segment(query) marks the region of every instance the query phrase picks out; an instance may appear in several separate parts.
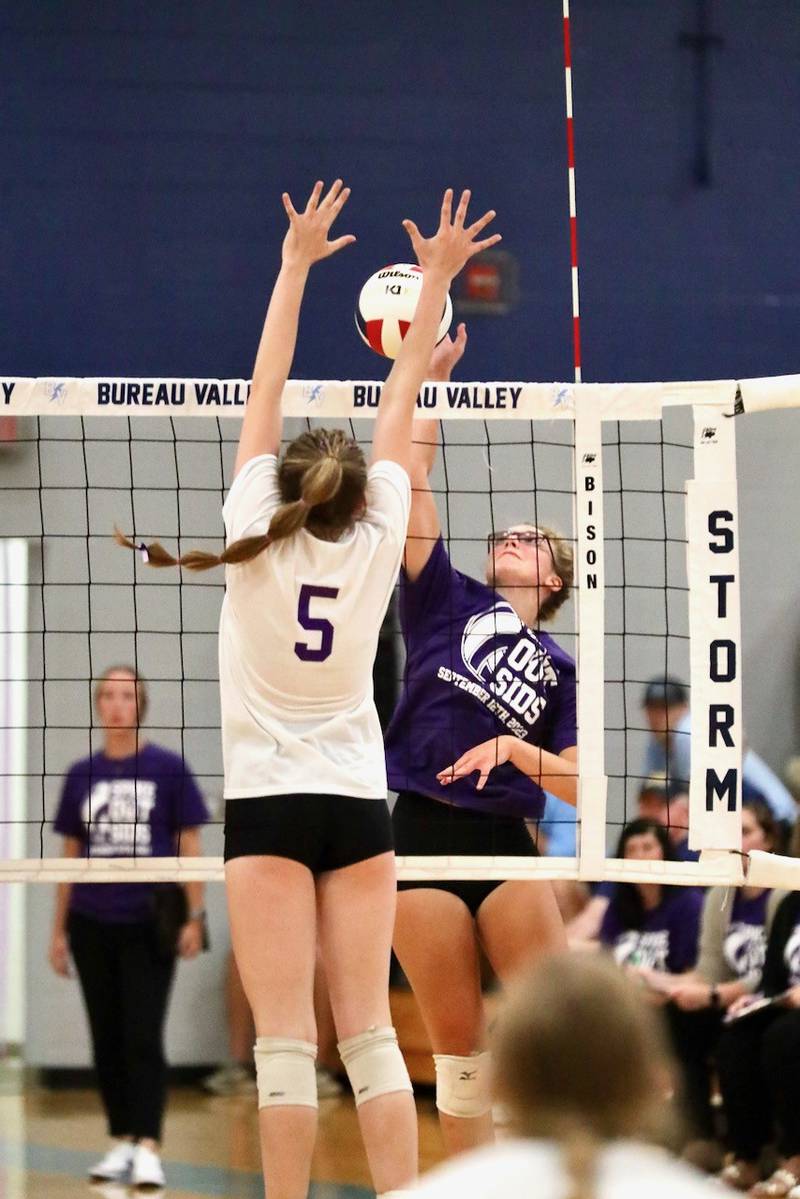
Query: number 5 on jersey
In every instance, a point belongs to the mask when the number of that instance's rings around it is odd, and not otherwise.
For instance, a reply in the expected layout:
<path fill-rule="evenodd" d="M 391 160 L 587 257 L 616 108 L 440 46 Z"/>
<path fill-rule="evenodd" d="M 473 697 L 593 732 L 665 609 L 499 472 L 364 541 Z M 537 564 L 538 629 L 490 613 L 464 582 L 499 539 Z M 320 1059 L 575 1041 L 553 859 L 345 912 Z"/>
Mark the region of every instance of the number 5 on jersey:
<path fill-rule="evenodd" d="M 334 629 L 330 620 L 317 616 L 311 616 L 310 606 L 312 600 L 332 600 L 337 598 L 340 589 L 328 587 L 303 584 L 300 589 L 298 608 L 298 622 L 302 628 L 312 633 L 319 634 L 320 639 L 319 644 L 315 646 L 299 641 L 295 643 L 294 650 L 297 657 L 304 661 L 313 662 L 321 662 L 326 660 L 332 652 Z"/>

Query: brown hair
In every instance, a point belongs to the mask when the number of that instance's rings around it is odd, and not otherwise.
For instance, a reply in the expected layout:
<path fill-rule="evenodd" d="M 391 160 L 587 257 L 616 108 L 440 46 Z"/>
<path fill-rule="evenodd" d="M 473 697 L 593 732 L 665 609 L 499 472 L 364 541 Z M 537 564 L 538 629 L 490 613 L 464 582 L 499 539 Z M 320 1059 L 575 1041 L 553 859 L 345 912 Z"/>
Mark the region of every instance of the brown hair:
<path fill-rule="evenodd" d="M 554 1139 L 561 1144 L 570 1181 L 569 1199 L 591 1199 L 600 1143 L 623 1138 L 652 1139 L 662 1130 L 670 1064 L 657 1014 L 647 1007 L 636 987 L 610 959 L 583 954 L 565 953 L 546 957 L 512 988 L 498 1021 L 494 1039 L 496 1091 L 509 1110 L 516 1131 L 523 1136 Z"/>
<path fill-rule="evenodd" d="M 132 666 L 125 664 L 119 664 L 108 667 L 97 680 L 94 687 L 93 700 L 96 708 L 104 685 L 113 674 L 126 674 L 136 683 L 137 703 L 137 712 L 138 724 L 143 721 L 147 711 L 149 700 L 146 681 L 140 673 Z"/>
<path fill-rule="evenodd" d="M 562 583 L 562 587 L 548 596 L 540 608 L 538 615 L 540 621 L 549 621 L 569 598 L 574 579 L 574 555 L 571 543 L 551 528 L 537 524 L 537 530 L 546 537 L 550 547 L 555 569 Z"/>
<path fill-rule="evenodd" d="M 275 542 L 290 536 L 304 527 L 321 540 L 335 541 L 351 526 L 364 502 L 367 482 L 367 464 L 360 447 L 339 430 L 307 431 L 290 443 L 278 468 L 278 482 L 282 503 L 273 516 L 266 533 L 242 538 L 228 545 L 220 555 L 194 550 L 175 558 L 159 542 L 137 545 L 115 528 L 115 538 L 120 545 L 145 552 L 147 564 L 158 567 L 179 565 L 199 572 L 223 564 L 238 564 L 250 561 Z"/>

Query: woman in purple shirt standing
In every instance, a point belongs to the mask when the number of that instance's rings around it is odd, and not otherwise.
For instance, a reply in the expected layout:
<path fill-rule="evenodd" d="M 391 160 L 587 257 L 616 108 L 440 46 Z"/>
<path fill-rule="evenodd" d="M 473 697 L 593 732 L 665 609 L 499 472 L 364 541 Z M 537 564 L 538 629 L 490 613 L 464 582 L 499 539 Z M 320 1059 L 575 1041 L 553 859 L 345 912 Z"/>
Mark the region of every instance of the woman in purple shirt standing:
<path fill-rule="evenodd" d="M 156 887 L 151 883 L 59 883 L 49 958 L 55 973 L 68 978 L 72 953 L 89 1020 L 94 1060 L 112 1143 L 103 1159 L 89 1170 L 94 1181 L 129 1181 L 140 1188 L 165 1185 L 158 1151 L 166 1093 L 166 1067 L 162 1039 L 176 956 L 195 957 L 203 943 L 203 883 L 186 883 L 186 920 L 175 928 L 176 944 L 156 915 Z M 139 727 L 148 705 L 145 684 L 132 667 L 122 666 L 107 670 L 96 685 L 95 707 L 104 732 L 104 749 L 74 764 L 66 774 L 54 828 L 63 835 L 65 858 L 200 856 L 200 827 L 209 817 L 193 775 L 181 756 L 144 740 Z"/>
<path fill-rule="evenodd" d="M 415 422 L 411 472 L 412 502 L 400 596 L 400 613 L 407 654 L 403 693 L 386 737 L 389 785 L 399 793 L 393 813 L 396 852 L 401 855 L 534 855 L 536 851 L 524 821 L 540 819 L 544 803 L 543 787 L 574 804 L 576 787 L 575 665 L 569 656 L 539 627 L 566 601 L 573 573 L 571 547 L 554 533 L 527 521 L 490 536 L 485 583 L 453 569 L 442 539 L 439 518 L 429 480 L 439 439 L 436 422 Z M 436 1100 L 445 1142 L 451 1152 L 482 1143 L 493 1136 L 479 965 L 479 946 L 485 950 L 500 979 L 506 980 L 538 953 L 566 947 L 562 922 L 550 883 L 518 880 L 483 882 L 429 882 L 400 884 L 394 948 L 417 999 L 433 1047 L 437 1081 Z M 467 344 L 463 324 L 454 343 L 447 339 L 435 350 L 427 378 L 446 380 Z"/>

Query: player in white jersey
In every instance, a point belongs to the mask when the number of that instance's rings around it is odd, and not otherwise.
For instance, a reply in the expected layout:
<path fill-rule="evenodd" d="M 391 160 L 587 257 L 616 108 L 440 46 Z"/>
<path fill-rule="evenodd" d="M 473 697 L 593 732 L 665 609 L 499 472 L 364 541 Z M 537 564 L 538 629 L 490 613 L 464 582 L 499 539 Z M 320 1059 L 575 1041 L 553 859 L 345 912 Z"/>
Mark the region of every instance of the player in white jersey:
<path fill-rule="evenodd" d="M 644 1190 L 651 1199 L 707 1199 L 725 1194 L 718 1185 L 649 1143 L 664 1136 L 669 1118 L 667 1091 L 672 1071 L 657 1013 L 645 1001 L 634 981 L 601 956 L 563 953 L 538 962 L 529 975 L 514 988 L 494 1031 L 495 1092 L 505 1103 L 511 1121 L 510 1138 L 456 1157 L 421 1181 L 417 1199 L 595 1199 L 639 1199 Z"/>
<path fill-rule="evenodd" d="M 374 432 L 370 469 L 357 445 L 336 430 L 305 433 L 290 445 L 280 463 L 281 395 L 292 363 L 302 296 L 310 267 L 355 239 L 348 236 L 328 241 L 328 231 L 350 193 L 338 179 L 324 198 L 318 182 L 301 214 L 283 197 L 289 226 L 255 364 L 231 488 L 223 508 L 228 546 L 220 557 L 193 552 L 176 560 L 193 569 L 226 563 L 226 593 L 220 625 L 220 671 L 226 802 L 226 879 L 234 951 L 255 1022 L 262 1156 L 270 1199 L 300 1199 L 307 1194 L 317 1115 L 313 986 L 316 944 L 319 938 L 343 1062 L 352 1085 L 375 1189 L 385 1195 L 412 1180 L 417 1170 L 416 1118 L 410 1082 L 390 1024 L 388 978 L 396 883 L 381 731 L 372 695 L 372 669 L 380 627 L 399 570 L 410 508 L 409 467 L 414 406 L 434 345 L 450 281 L 471 255 L 500 240 L 497 235 L 475 240 L 495 215 L 492 211 L 465 228 L 469 193 L 465 191 L 453 218 L 451 190 L 444 195 L 438 232 L 425 240 L 411 221 L 403 222 L 424 273 L 417 311 L 383 391 Z M 153 565 L 175 562 L 161 546 L 146 547 Z"/>

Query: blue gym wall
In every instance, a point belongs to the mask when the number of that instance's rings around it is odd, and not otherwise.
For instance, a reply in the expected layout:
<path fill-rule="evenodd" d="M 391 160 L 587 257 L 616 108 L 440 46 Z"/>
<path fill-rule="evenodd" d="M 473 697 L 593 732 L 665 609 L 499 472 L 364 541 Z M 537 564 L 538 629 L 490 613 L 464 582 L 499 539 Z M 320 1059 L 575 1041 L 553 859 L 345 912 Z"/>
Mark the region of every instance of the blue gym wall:
<path fill-rule="evenodd" d="M 472 319 L 468 374 L 472 378 L 562 378 L 572 376 L 560 0 L 484 3 L 288 2 L 173 0 L 169 3 L 63 3 L 8 0 L 0 18 L 0 258 L 5 281 L 0 353 L 3 374 L 248 375 L 282 235 L 281 189 L 300 198 L 316 176 L 344 175 L 354 192 L 341 228 L 359 233 L 358 247 L 316 270 L 306 307 L 294 374 L 315 377 L 374 377 L 382 365 L 356 340 L 351 302 L 361 280 L 377 266 L 409 253 L 399 220 L 409 214 L 430 228 L 442 187 L 472 185 L 478 206 L 496 206 L 506 247 L 520 258 L 523 302 L 508 319 Z M 724 46 L 711 52 L 710 188 L 693 183 L 693 55 L 678 46 L 679 33 L 694 28 L 696 0 L 575 0 L 573 18 L 577 160 L 586 379 L 624 379 L 776 373 L 794 371 L 798 307 L 796 215 L 800 169 L 800 6 L 796 0 L 708 0 L 707 9 Z"/>

